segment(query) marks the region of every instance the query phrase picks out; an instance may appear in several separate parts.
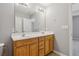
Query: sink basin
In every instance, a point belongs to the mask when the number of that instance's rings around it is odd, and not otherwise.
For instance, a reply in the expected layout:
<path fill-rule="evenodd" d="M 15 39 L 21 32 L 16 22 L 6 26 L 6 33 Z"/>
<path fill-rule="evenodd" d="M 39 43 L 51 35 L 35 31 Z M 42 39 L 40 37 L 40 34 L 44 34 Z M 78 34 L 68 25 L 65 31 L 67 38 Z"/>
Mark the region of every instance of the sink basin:
<path fill-rule="evenodd" d="M 23 34 L 22 33 L 22 37 L 29 37 L 31 35 Z"/>

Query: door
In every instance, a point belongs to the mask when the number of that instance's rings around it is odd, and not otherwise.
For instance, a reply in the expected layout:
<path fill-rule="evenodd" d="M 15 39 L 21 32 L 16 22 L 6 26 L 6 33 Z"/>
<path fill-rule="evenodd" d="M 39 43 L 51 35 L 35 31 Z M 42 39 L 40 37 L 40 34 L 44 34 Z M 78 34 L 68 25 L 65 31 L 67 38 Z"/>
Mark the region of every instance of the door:
<path fill-rule="evenodd" d="M 79 46 L 78 48 L 79 42 L 79 15 L 75 15 L 77 16 L 73 16 L 73 37 L 72 35 L 73 39 L 72 37 L 73 41 L 73 55 L 75 56 L 79 56 Z"/>
<path fill-rule="evenodd" d="M 29 56 L 29 46 L 27 44 L 27 46 L 15 47 L 14 54 L 16 56 Z"/>

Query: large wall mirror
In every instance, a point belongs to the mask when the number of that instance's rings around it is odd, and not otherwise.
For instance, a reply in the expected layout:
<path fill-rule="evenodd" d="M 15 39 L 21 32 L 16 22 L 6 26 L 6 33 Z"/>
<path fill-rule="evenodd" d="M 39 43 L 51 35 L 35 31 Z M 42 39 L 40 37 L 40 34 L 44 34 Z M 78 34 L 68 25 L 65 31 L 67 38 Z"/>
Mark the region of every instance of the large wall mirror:
<path fill-rule="evenodd" d="M 14 26 L 15 24 L 14 30 L 15 28 L 15 32 L 34 32 L 45 31 L 46 27 L 45 29 L 46 24 L 44 23 L 46 23 L 45 16 L 45 9 L 42 5 L 41 7 L 41 4 L 37 3 L 27 3 L 29 4 L 25 3 L 19 3 L 15 4 L 15 22 Z"/>

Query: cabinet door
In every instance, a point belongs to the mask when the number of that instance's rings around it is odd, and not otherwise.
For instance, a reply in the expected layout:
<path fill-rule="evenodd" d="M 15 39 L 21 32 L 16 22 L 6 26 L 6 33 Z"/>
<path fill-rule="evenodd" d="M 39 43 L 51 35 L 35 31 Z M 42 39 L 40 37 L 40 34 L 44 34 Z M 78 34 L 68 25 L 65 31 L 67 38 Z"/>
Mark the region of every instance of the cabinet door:
<path fill-rule="evenodd" d="M 54 39 L 50 39 L 50 52 L 54 50 Z"/>
<path fill-rule="evenodd" d="M 44 56 L 44 49 L 40 49 L 39 52 L 39 56 Z"/>
<path fill-rule="evenodd" d="M 38 56 L 38 44 L 37 43 L 34 43 L 30 44 L 30 56 Z"/>
<path fill-rule="evenodd" d="M 15 47 L 14 51 L 14 55 L 17 56 L 29 56 L 29 46 L 27 44 L 27 46 Z"/>
<path fill-rule="evenodd" d="M 54 39 L 55 39 L 54 35 L 50 35 L 49 37 L 50 43 L 50 52 L 54 50 Z"/>
<path fill-rule="evenodd" d="M 46 36 L 45 43 L 45 55 L 49 53 L 50 49 L 50 41 Z"/>

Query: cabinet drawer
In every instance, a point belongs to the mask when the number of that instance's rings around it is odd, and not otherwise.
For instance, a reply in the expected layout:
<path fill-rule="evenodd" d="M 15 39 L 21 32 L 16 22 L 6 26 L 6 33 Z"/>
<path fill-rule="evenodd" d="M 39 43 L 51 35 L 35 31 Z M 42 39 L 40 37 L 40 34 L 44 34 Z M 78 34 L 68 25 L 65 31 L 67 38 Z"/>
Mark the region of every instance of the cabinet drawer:
<path fill-rule="evenodd" d="M 21 40 L 13 42 L 13 45 L 16 47 L 23 46 L 25 41 L 26 40 Z"/>
<path fill-rule="evenodd" d="M 31 38 L 33 39 L 29 39 L 29 44 L 36 43 L 37 42 L 38 44 L 38 38 Z"/>
<path fill-rule="evenodd" d="M 39 37 L 39 42 L 44 41 L 45 37 Z"/>
<path fill-rule="evenodd" d="M 16 47 L 22 46 L 33 43 L 38 42 L 38 38 L 33 38 L 31 39 L 26 39 L 13 42 L 13 45 Z"/>
<path fill-rule="evenodd" d="M 39 56 L 44 56 L 44 49 L 40 49 L 39 52 Z"/>
<path fill-rule="evenodd" d="M 53 35 L 49 35 L 44 38 L 48 39 L 53 39 Z"/>

